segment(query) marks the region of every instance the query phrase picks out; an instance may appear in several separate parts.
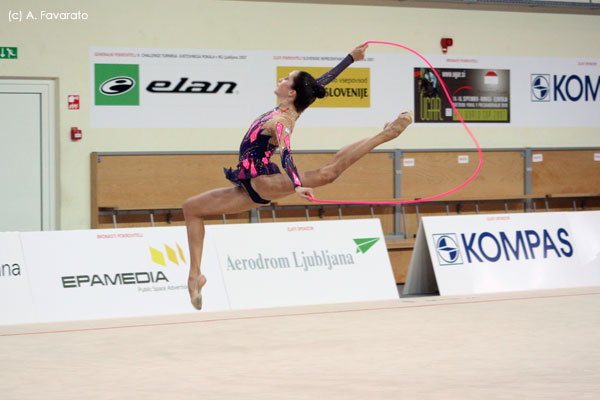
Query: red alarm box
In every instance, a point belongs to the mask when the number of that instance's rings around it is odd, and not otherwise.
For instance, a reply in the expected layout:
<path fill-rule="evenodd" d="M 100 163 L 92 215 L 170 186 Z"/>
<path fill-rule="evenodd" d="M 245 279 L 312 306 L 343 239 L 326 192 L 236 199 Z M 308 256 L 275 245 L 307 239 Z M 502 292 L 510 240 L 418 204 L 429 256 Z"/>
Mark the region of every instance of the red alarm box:
<path fill-rule="evenodd" d="M 82 138 L 82 132 L 79 128 L 75 127 L 72 127 L 71 130 L 71 139 L 74 141 L 83 139 Z"/>

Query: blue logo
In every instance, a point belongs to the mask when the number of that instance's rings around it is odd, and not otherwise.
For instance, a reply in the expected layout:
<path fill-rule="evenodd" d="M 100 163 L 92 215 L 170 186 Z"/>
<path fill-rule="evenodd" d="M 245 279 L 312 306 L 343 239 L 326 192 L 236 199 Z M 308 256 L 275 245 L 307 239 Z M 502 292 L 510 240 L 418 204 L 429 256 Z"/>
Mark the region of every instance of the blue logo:
<path fill-rule="evenodd" d="M 551 99 L 550 74 L 535 74 L 531 76 L 531 101 L 536 102 L 549 102 Z"/>
<path fill-rule="evenodd" d="M 452 233 L 453 234 L 432 234 L 435 245 L 436 251 L 438 257 L 439 265 L 456 265 L 463 264 L 463 262 L 456 234 Z"/>
<path fill-rule="evenodd" d="M 600 100 L 600 76 L 580 75 L 573 74 L 569 75 L 531 74 L 531 101 L 534 102 L 563 102 L 596 101 Z"/>

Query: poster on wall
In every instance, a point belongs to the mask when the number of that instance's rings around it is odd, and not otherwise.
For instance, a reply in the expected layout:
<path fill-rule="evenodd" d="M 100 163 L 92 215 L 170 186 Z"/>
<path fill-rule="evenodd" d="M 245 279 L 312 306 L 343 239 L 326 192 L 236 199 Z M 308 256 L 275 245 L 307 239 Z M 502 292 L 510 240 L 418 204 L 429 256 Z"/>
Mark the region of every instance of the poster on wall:
<path fill-rule="evenodd" d="M 325 87 L 325 97 L 321 99 L 316 99 L 311 108 L 370 108 L 370 68 L 352 68 L 348 69 L 341 75 Z M 328 72 L 330 68 L 324 67 L 305 67 L 301 69 L 317 78 Z M 277 67 L 277 80 L 286 76 L 290 73 L 301 68 L 301 67 L 296 68 L 292 66 L 287 67 Z"/>
<path fill-rule="evenodd" d="M 345 57 L 346 53 L 289 51 L 116 48 L 109 47 L 91 47 L 90 51 L 91 123 L 92 128 L 232 128 L 247 129 L 255 118 L 278 105 L 274 92 L 279 78 L 295 70 L 307 70 L 316 77 L 329 70 Z M 471 124 L 482 124 L 509 127 L 600 127 L 597 111 L 600 101 L 600 60 L 585 58 L 563 58 L 425 55 L 427 59 L 436 69 L 464 120 Z M 403 111 L 414 110 L 417 128 L 443 128 L 459 122 L 443 92 L 440 82 L 427 64 L 413 55 L 398 51 L 378 52 L 369 50 L 365 59 L 353 64 L 326 87 L 326 97 L 313 103 L 309 112 L 303 114 L 299 127 L 380 127 Z"/>
<path fill-rule="evenodd" d="M 91 123 L 94 128 L 195 128 L 227 127 L 247 128 L 255 117 L 279 105 L 274 93 L 279 79 L 296 70 L 307 70 L 316 78 L 333 68 L 344 58 L 345 54 L 267 52 L 263 51 L 147 49 L 92 48 L 90 52 L 90 70 L 93 99 L 91 110 Z M 353 64 L 326 87 L 326 97 L 312 104 L 315 111 L 302 121 L 304 126 L 338 126 L 342 120 L 344 126 L 365 126 L 380 125 L 397 112 L 391 104 L 378 109 L 384 116 L 372 115 L 370 69 L 375 59 L 369 58 Z M 389 88 L 385 95 L 391 95 L 393 89 Z M 348 107 L 357 111 L 349 114 Z"/>
<path fill-rule="evenodd" d="M 510 123 L 510 71 L 503 69 L 440 68 L 436 68 L 438 74 L 443 81 L 450 96 L 456 108 L 465 122 Z M 441 81 L 431 68 L 414 68 L 414 88 L 415 122 L 447 123 L 460 122 L 445 93 Z"/>
<path fill-rule="evenodd" d="M 597 111 L 600 104 L 600 59 L 576 59 L 535 58 L 519 62 L 520 67 L 513 76 L 514 97 L 513 109 L 519 109 L 519 125 L 526 126 L 566 126 L 571 127 L 600 126 L 600 119 L 597 115 Z"/>

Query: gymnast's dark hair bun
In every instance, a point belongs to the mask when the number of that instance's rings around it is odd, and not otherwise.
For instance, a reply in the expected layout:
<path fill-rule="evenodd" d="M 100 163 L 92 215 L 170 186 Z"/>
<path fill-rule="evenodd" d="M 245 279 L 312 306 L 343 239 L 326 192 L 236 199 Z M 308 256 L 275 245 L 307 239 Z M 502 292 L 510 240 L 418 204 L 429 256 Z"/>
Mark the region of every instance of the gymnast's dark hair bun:
<path fill-rule="evenodd" d="M 292 87 L 296 92 L 296 97 L 294 101 L 294 106 L 299 113 L 303 111 L 314 102 L 317 98 L 321 98 L 325 97 L 325 89 L 308 73 L 304 71 L 300 71 L 294 79 Z"/>
<path fill-rule="evenodd" d="M 313 89 L 316 98 L 324 98 L 326 93 L 324 87 L 317 83 L 315 83 L 313 87 Z"/>

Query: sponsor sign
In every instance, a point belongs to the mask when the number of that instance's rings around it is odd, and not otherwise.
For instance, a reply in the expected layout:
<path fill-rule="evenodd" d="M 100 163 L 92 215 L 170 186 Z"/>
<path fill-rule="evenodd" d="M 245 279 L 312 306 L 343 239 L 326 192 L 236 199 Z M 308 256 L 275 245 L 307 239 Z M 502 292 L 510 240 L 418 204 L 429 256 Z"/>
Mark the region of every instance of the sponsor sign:
<path fill-rule="evenodd" d="M 0 233 L 0 299 L 3 305 L 0 315 L 0 324 L 8 324 L 127 317 L 195 312 L 189 300 L 187 282 L 190 260 L 185 226 L 161 228 L 12 233 Z M 398 294 L 379 220 L 371 220 L 207 226 L 201 270 L 209 280 L 203 291 L 203 311 L 211 311 L 398 298 Z"/>
<path fill-rule="evenodd" d="M 391 299 L 399 297 L 379 219 L 239 225 L 234 229 L 230 226 L 210 226 L 212 243 L 215 247 L 232 309 L 239 309 Z"/>
<path fill-rule="evenodd" d="M 218 127 L 246 129 L 254 118 L 276 105 L 276 98 L 273 94 L 278 78 L 296 69 L 307 70 L 317 77 L 334 66 L 345 57 L 344 53 L 292 52 L 237 50 L 152 49 L 92 47 L 90 51 L 90 84 L 94 99 L 91 105 L 91 123 L 94 128 L 206 128 Z M 511 57 L 462 57 L 426 55 L 427 59 L 437 68 L 463 118 L 470 123 L 500 124 L 507 126 L 600 126 L 596 111 L 600 98 L 600 59 Z M 414 109 L 417 127 L 443 127 L 458 121 L 430 68 L 412 54 L 405 54 L 394 49 L 387 53 L 371 52 L 366 59 L 354 64 L 326 87 L 327 96 L 313 104 L 311 112 L 302 116 L 302 127 L 378 127 L 405 109 Z"/>
<path fill-rule="evenodd" d="M 539 213 L 434 217 L 423 217 L 417 240 L 420 254 L 413 255 L 405 289 L 406 294 L 439 289 L 440 294 L 445 295 L 545 289 L 600 285 L 600 211 L 587 212 Z M 424 286 L 422 276 L 429 276 L 428 284 Z M 434 275 L 435 284 L 431 283 Z"/>
<path fill-rule="evenodd" d="M 438 74 L 444 82 L 454 104 L 465 122 L 497 122 L 506 123 L 510 122 L 510 71 L 503 69 L 436 68 Z M 415 116 L 415 122 L 460 122 L 443 90 L 442 84 L 430 68 L 415 68 L 414 72 Z"/>
<path fill-rule="evenodd" d="M 138 106 L 140 103 L 139 99 L 140 95 L 139 64 L 94 64 L 95 93 L 94 102 L 95 105 L 130 106 Z"/>
<path fill-rule="evenodd" d="M 600 84 L 600 76 L 577 74 L 576 73 L 570 74 L 566 73 L 560 74 L 542 74 L 536 73 L 531 75 L 531 102 L 553 102 L 560 101 L 565 102 L 594 101 L 598 100 Z"/>
<path fill-rule="evenodd" d="M 596 116 L 595 110 L 600 105 L 600 61 L 587 59 L 532 59 L 530 64 L 518 63 L 523 66 L 513 73 L 515 98 L 518 102 L 513 102 L 514 109 L 520 109 L 518 125 L 533 126 L 600 126 L 600 121 Z"/>
<path fill-rule="evenodd" d="M 98 230 L 22 233 L 22 242 L 29 270 L 33 301 L 36 307 L 38 322 L 108 318 L 193 312 L 187 289 L 189 259 L 185 227 L 170 228 Z M 229 309 L 220 279 L 214 279 L 206 289 L 205 311 Z M 219 270 L 207 263 L 205 273 L 209 275 L 219 275 Z M 210 248 L 206 256 L 211 260 Z"/>
<path fill-rule="evenodd" d="M 349 67 L 339 76 L 325 87 L 326 93 L 326 97 L 322 99 L 317 99 L 310 107 L 336 108 L 340 107 L 353 108 L 366 108 L 370 107 L 370 68 L 361 68 Z M 313 77 L 318 78 L 330 70 L 328 67 L 297 67 L 277 67 L 277 80 L 296 70 L 303 70 L 311 74 Z"/>
<path fill-rule="evenodd" d="M 14 324 L 35 322 L 35 316 L 25 262 L 22 251 L 20 233 L 0 233 L 0 305 L 0 325 L 7 324 Z"/>
<path fill-rule="evenodd" d="M 273 94 L 278 78 L 296 69 L 308 70 L 317 77 L 335 66 L 344 57 L 306 55 L 290 57 L 268 52 L 253 51 L 92 48 L 90 53 L 92 80 L 92 91 L 95 95 L 91 110 L 92 127 L 246 127 L 256 116 L 277 105 L 277 99 Z M 357 68 L 370 62 L 361 61 L 345 71 L 343 75 L 328 85 L 326 97 L 313 106 L 320 108 L 339 110 L 333 114 L 327 113 L 329 124 L 343 117 L 342 108 L 370 108 L 370 67 Z M 349 118 L 348 125 L 363 124 L 360 115 Z M 314 115 L 319 121 L 324 116 Z"/>
<path fill-rule="evenodd" d="M 93 127 L 103 128 L 122 127 L 196 127 L 235 126 L 243 120 L 248 124 L 253 114 L 245 109 L 258 98 L 266 106 L 273 102 L 272 92 L 264 92 L 262 98 L 259 89 L 261 80 L 260 72 L 255 80 L 248 54 L 228 51 L 191 51 L 183 50 L 92 48 L 91 53 L 91 64 L 93 103 L 91 107 L 91 122 Z"/>

